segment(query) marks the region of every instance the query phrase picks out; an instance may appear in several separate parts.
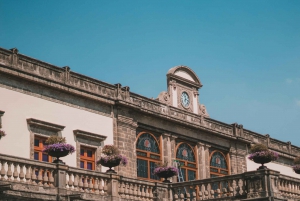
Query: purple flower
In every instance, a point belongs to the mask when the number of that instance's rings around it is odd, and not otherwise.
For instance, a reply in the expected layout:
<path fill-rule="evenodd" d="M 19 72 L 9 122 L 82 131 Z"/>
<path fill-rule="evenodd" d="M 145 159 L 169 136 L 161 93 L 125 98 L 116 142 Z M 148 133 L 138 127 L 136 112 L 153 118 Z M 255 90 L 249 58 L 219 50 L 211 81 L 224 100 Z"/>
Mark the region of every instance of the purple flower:
<path fill-rule="evenodd" d="M 269 151 L 269 150 L 267 151 L 262 151 L 253 153 L 249 155 L 248 159 L 253 160 L 256 158 L 267 158 L 272 160 L 270 161 L 274 161 L 278 160 L 279 156 L 277 152 Z"/>
<path fill-rule="evenodd" d="M 69 151 L 69 154 L 75 152 L 75 148 L 72 145 L 63 143 L 56 143 L 54 144 L 47 145 L 43 148 L 45 149 L 42 151 L 47 153 L 51 151 Z"/>
<path fill-rule="evenodd" d="M 294 171 L 299 171 L 300 169 L 300 164 L 298 164 L 293 166 L 292 167 Z"/>
<path fill-rule="evenodd" d="M 157 167 L 155 168 L 153 173 L 156 175 L 162 172 L 172 172 L 176 175 L 178 175 L 179 170 L 178 169 L 178 168 L 171 166 L 167 166 L 165 167 Z"/>
<path fill-rule="evenodd" d="M 127 157 L 120 154 L 118 155 L 102 155 L 98 161 L 97 160 L 97 164 L 101 164 L 100 163 L 101 160 L 105 162 L 105 163 L 110 162 L 120 161 L 120 164 L 126 166 L 128 162 L 127 158 L 125 158 Z"/>

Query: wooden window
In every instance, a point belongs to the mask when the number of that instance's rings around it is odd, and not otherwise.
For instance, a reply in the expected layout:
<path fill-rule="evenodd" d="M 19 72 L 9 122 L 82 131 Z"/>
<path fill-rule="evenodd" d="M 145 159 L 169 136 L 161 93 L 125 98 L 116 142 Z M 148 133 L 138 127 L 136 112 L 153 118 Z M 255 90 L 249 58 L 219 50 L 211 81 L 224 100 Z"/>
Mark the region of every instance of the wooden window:
<path fill-rule="evenodd" d="M 184 181 L 188 181 L 195 180 L 197 177 L 197 165 L 195 157 L 195 153 L 194 150 L 191 145 L 187 144 L 188 143 L 180 142 L 182 143 L 178 143 L 176 147 L 176 159 L 180 164 L 181 168 L 180 166 L 181 171 Z"/>
<path fill-rule="evenodd" d="M 153 174 L 153 172 L 155 167 L 155 163 L 160 162 L 161 160 L 160 144 L 159 142 L 153 134 L 145 132 L 138 133 L 136 145 L 137 163 L 137 177 L 148 180 L 160 180 L 157 176 Z"/>
<path fill-rule="evenodd" d="M 44 148 L 45 142 L 48 139 L 45 137 L 36 136 L 35 134 L 34 139 L 34 160 L 37 160 L 46 162 L 50 162 L 52 161 L 52 157 L 47 154 L 42 152 Z"/>
<path fill-rule="evenodd" d="M 95 149 L 87 147 L 81 146 L 80 147 L 80 168 L 91 170 L 95 170 Z"/>

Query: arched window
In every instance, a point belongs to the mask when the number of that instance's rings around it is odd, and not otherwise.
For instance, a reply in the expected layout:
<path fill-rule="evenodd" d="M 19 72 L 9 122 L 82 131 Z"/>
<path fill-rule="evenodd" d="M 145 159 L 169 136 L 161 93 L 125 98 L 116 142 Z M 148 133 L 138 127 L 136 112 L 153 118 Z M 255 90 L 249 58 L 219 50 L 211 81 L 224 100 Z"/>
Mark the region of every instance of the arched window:
<path fill-rule="evenodd" d="M 185 143 L 178 143 L 176 147 L 176 160 L 180 162 L 182 174 L 184 181 L 188 181 L 195 180 L 196 178 L 197 167 L 194 150 L 193 149 L 189 144 Z"/>
<path fill-rule="evenodd" d="M 160 162 L 161 160 L 161 154 L 159 144 L 160 146 L 159 142 L 154 135 L 151 134 L 146 132 L 142 132 L 138 134 L 137 139 L 136 145 L 137 163 L 137 177 L 152 180 L 159 180 L 159 178 L 153 174 L 153 171 L 155 167 L 155 163 Z"/>
<path fill-rule="evenodd" d="M 229 174 L 228 168 L 228 164 L 225 156 L 222 152 L 218 151 L 213 151 L 210 156 L 210 175 L 211 177 L 215 177 L 224 176 Z"/>

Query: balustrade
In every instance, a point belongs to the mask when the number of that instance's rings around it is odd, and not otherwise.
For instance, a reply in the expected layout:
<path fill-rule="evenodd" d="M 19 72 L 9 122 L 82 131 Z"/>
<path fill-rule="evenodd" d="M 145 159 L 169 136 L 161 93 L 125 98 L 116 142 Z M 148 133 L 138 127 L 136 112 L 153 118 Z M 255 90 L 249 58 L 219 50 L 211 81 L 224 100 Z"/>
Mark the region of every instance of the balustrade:
<path fill-rule="evenodd" d="M 1 165 L 0 174 L 0 181 L 9 182 L 19 182 L 29 184 L 42 186 L 47 187 L 54 187 L 54 179 L 53 174 L 56 167 L 55 164 L 48 163 L 32 160 L 11 156 L 0 154 L 0 167 Z"/>
<path fill-rule="evenodd" d="M 70 167 L 66 175 L 67 178 L 66 187 L 68 190 L 82 192 L 90 193 L 94 194 L 107 195 L 107 183 L 110 178 L 110 175 L 104 173 L 87 170 L 80 169 L 76 168 L 72 168 Z"/>
<path fill-rule="evenodd" d="M 291 177 L 283 175 L 280 175 L 278 181 L 278 189 L 283 198 L 290 198 L 299 199 L 300 197 L 300 183 L 299 179 L 298 179 Z"/>
<path fill-rule="evenodd" d="M 154 196 L 153 191 L 154 191 L 156 187 L 154 182 L 143 181 L 134 179 L 126 178 L 123 177 L 123 178 L 119 180 L 119 186 L 118 190 L 120 198 L 124 199 L 135 200 L 153 201 L 154 200 Z"/>
<path fill-rule="evenodd" d="M 245 182 L 245 178 L 243 174 L 238 175 L 234 175 L 207 179 L 190 181 L 186 182 L 175 183 L 171 185 L 173 188 L 173 196 L 174 200 L 178 201 L 185 200 L 191 201 L 198 200 L 206 200 L 218 198 L 235 197 L 246 197 Z"/>
<path fill-rule="evenodd" d="M 39 187 L 39 189 L 55 189 L 55 184 L 57 188 L 57 181 L 61 182 L 60 188 L 65 188 L 70 195 L 77 195 L 88 194 L 96 199 L 100 196 L 109 196 L 118 197 L 125 200 L 137 200 L 150 201 L 168 199 L 166 200 L 185 201 L 208 200 L 212 199 L 227 200 L 253 199 L 271 196 L 275 198 L 293 200 L 300 200 L 300 181 L 295 178 L 283 175 L 278 172 L 270 170 L 262 170 L 242 173 L 242 174 L 198 180 L 168 184 L 164 183 L 146 181 L 123 177 L 113 174 L 109 174 L 65 166 L 60 167 L 55 164 L 26 159 L 0 154 L 0 185 L 21 183 Z M 58 168 L 65 173 L 63 180 L 59 180 L 57 176 Z"/>

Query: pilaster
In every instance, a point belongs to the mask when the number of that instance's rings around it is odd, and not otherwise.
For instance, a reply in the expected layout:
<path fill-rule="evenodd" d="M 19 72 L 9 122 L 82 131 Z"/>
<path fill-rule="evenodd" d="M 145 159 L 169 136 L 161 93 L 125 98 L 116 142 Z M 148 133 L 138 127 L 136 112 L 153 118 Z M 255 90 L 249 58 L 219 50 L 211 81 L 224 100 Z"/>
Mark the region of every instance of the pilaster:
<path fill-rule="evenodd" d="M 121 115 L 117 115 L 116 124 L 115 134 L 114 139 L 114 144 L 119 147 L 120 153 L 120 154 L 125 155 L 128 159 L 128 163 L 126 167 L 120 166 L 116 167 L 117 171 L 118 171 L 119 175 L 136 178 L 137 167 L 136 166 L 136 148 L 135 144 L 136 140 L 136 136 L 137 122 L 132 118 L 127 116 Z"/>
<path fill-rule="evenodd" d="M 209 178 L 210 176 L 210 170 L 209 153 L 209 148 L 210 146 L 200 142 L 198 142 L 197 147 L 197 153 L 198 169 L 198 178 L 196 179 L 202 179 Z"/>

